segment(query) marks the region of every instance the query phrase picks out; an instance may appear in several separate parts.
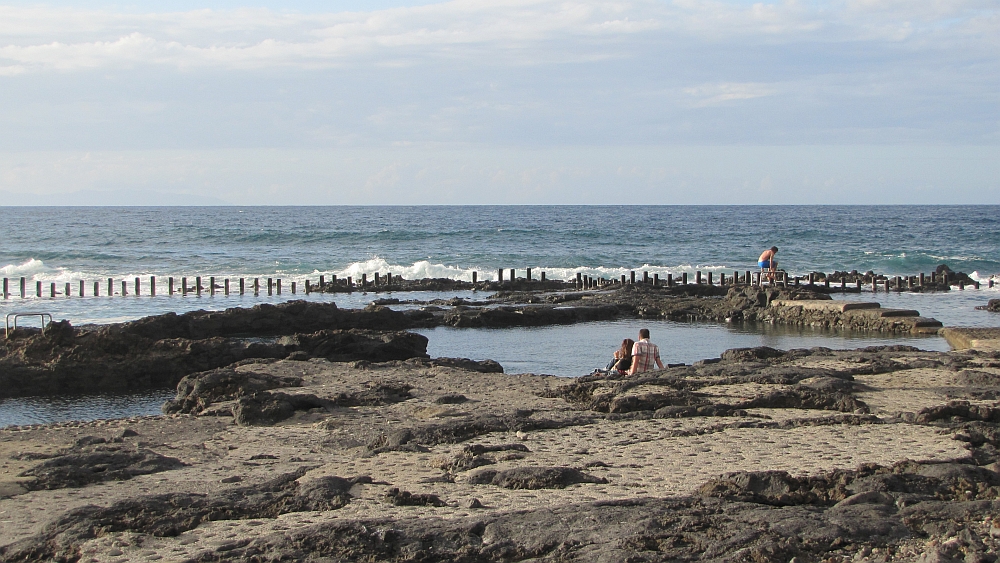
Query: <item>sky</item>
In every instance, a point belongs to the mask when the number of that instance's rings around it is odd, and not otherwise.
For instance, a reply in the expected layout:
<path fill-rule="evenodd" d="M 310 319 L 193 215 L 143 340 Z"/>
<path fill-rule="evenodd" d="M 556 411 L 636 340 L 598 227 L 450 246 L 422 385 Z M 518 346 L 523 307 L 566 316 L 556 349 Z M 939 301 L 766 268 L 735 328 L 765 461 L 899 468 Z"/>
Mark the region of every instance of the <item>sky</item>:
<path fill-rule="evenodd" d="M 0 0 L 0 205 L 85 205 L 578 204 L 1000 204 L 1000 3 L 996 0 L 792 0 L 757 2 L 734 0 L 461 0 L 430 2 L 414 0 L 245 2 L 60 0 L 42 3 Z"/>

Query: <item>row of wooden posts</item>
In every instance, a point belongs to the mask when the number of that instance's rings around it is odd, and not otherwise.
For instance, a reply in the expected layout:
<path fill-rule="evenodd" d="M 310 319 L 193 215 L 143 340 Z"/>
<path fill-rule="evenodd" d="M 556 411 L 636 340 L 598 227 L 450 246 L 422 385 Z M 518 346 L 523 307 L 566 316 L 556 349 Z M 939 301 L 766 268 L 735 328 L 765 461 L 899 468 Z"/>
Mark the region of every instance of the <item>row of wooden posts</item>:
<path fill-rule="evenodd" d="M 598 278 L 577 273 L 573 284 L 580 289 L 592 289 L 614 284 L 649 284 L 655 286 L 687 285 L 689 281 L 688 273 L 684 272 L 676 279 L 669 273 L 663 281 L 657 273 L 650 277 L 649 271 L 643 271 L 639 280 L 634 270 L 627 276 L 623 274 L 618 279 Z M 949 283 L 948 274 L 920 274 L 916 276 L 873 278 L 871 282 L 872 291 L 879 291 L 879 285 L 884 286 L 885 291 L 911 289 L 930 283 Z M 175 287 L 175 278 L 168 277 L 167 292 L 171 297 L 176 293 L 202 295 L 203 290 L 214 296 L 218 290 L 225 295 L 231 295 L 230 278 L 225 278 L 221 286 L 216 285 L 216 277 L 209 277 L 207 288 L 202 286 L 203 277 L 195 277 L 194 286 L 188 286 L 188 278 L 181 277 L 179 287 Z M 261 278 L 238 278 L 238 293 L 243 296 L 248 290 L 258 296 L 264 286 L 268 295 L 282 295 L 282 278 L 266 278 L 266 286 L 261 285 Z M 719 274 L 718 285 L 762 285 L 768 277 L 767 272 L 735 271 L 729 278 L 724 272 Z M 389 286 L 395 278 L 390 272 L 382 276 L 376 272 L 372 283 L 364 273 L 356 286 L 351 276 L 338 280 L 335 274 L 329 282 L 332 285 L 363 289 L 374 286 Z M 793 277 L 790 283 L 786 272 L 776 272 L 773 283 L 785 287 L 791 285 L 798 286 L 807 280 L 810 286 L 819 282 L 819 276 Z M 703 276 L 701 271 L 696 271 L 693 280 L 696 285 L 715 285 L 712 271 Z M 156 276 L 150 276 L 148 284 L 148 295 L 155 296 L 157 291 Z M 11 296 L 9 278 L 3 278 L 2 295 L 5 300 Z M 107 278 L 105 295 L 114 295 L 116 281 L 112 278 Z M 131 295 L 142 295 L 141 279 L 136 276 Z M 27 297 L 27 280 L 22 276 L 19 281 L 20 297 Z M 101 281 L 94 281 L 91 296 L 101 296 Z M 121 296 L 129 295 L 129 282 L 120 279 Z M 35 281 L 35 297 L 43 297 L 43 282 Z M 84 297 L 87 285 L 85 280 L 80 280 L 77 296 Z M 305 279 L 304 290 L 307 295 L 318 288 Z M 68 297 L 72 295 L 72 283 L 66 282 L 62 295 Z M 53 281 L 49 285 L 49 297 L 57 296 L 57 285 Z M 327 284 L 326 276 L 319 276 L 318 290 L 323 291 Z M 498 269 L 498 282 L 504 282 L 505 269 Z M 515 269 L 510 269 L 508 280 L 517 280 Z M 297 294 L 297 283 L 293 281 L 290 285 L 291 294 Z M 532 268 L 527 268 L 525 280 L 532 281 Z M 856 280 L 856 289 L 860 291 L 864 283 L 860 278 Z M 472 284 L 478 283 L 478 271 L 472 273 Z M 847 281 L 842 279 L 839 285 L 842 290 L 847 290 Z M 830 278 L 824 278 L 823 285 L 827 288 L 831 288 Z M 543 270 L 540 274 L 540 281 L 546 281 L 546 275 Z M 972 282 L 975 289 L 980 289 L 980 282 Z M 987 285 L 994 288 L 994 280 L 990 279 Z M 960 281 L 959 288 L 964 290 L 965 284 Z"/>

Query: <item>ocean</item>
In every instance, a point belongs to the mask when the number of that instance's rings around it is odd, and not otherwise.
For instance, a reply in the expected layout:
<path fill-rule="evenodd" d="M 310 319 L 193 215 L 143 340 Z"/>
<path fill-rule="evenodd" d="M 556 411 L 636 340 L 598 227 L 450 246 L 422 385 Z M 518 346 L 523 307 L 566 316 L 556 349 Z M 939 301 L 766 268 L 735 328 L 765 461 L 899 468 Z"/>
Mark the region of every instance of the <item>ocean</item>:
<path fill-rule="evenodd" d="M 1000 206 L 576 206 L 276 207 L 0 207 L 4 233 L 0 241 L 0 277 L 10 278 L 11 297 L 0 302 L 0 313 L 36 310 L 79 324 L 118 322 L 171 311 L 214 310 L 294 299 L 334 301 L 343 307 L 362 307 L 383 294 L 290 295 L 290 282 L 318 281 L 319 275 L 357 278 L 390 272 L 411 279 L 428 277 L 496 279 L 498 268 L 546 272 L 547 278 L 570 279 L 577 274 L 613 278 L 633 270 L 662 276 L 753 269 L 762 249 L 777 245 L 779 266 L 793 275 L 840 270 L 906 275 L 932 271 L 942 263 L 984 282 L 982 289 L 930 294 L 854 294 L 847 298 L 875 299 L 887 306 L 912 308 L 952 326 L 1000 326 L 1000 314 L 974 309 L 1000 294 L 1000 286 L 988 290 L 985 280 L 1000 273 Z M 577 376 L 604 365 L 611 350 L 639 327 L 634 322 L 476 332 L 446 329 L 423 331 L 430 339 L 429 352 L 434 356 L 460 356 L 501 361 L 507 371 Z M 948 349 L 941 338 L 895 337 L 661 321 L 650 327 L 672 363 L 715 356 L 726 348 L 767 344 L 782 348 L 818 346 L 853 347 L 890 342 L 913 344 L 926 349 Z M 166 296 L 167 278 L 196 278 L 282 278 L 283 295 Z M 110 276 L 120 292 L 120 280 L 143 279 L 142 295 L 103 297 Z M 392 298 L 426 299 L 471 296 L 471 292 L 396 294 Z M 3 413 L 14 404 L 0 401 L 0 425 L 21 423 Z M 148 276 L 157 276 L 158 296 L 148 296 Z M 19 278 L 27 278 L 27 298 L 19 297 Z M 86 298 L 76 296 L 80 279 L 87 280 Z M 102 280 L 101 297 L 89 296 L 96 280 Z M 35 404 L 31 420 L 48 420 Z M 43 282 L 43 297 L 35 296 L 35 281 Z M 61 295 L 66 282 L 72 283 L 72 296 Z M 56 283 L 57 297 L 49 297 L 50 283 Z"/>

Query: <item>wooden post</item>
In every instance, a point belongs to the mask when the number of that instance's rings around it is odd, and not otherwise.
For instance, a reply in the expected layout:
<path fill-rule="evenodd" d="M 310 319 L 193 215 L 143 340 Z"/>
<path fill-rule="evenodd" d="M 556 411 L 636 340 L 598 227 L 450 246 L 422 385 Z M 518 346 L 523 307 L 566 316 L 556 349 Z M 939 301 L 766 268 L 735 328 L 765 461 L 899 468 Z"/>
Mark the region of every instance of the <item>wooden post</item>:
<path fill-rule="evenodd" d="M 373 284 L 374 286 L 378 286 L 380 281 L 380 274 L 377 272 L 375 272 L 374 275 L 374 280 Z"/>
<path fill-rule="evenodd" d="M 332 275 L 330 285 L 332 286 L 336 286 L 338 282 L 337 277 L 336 275 Z M 323 277 L 322 275 L 321 278 Z"/>
<path fill-rule="evenodd" d="M 634 270 L 630 270 L 630 284 L 634 285 L 635 283 L 635 272 Z"/>
<path fill-rule="evenodd" d="M 846 277 L 842 277 L 841 280 L 841 291 L 844 292 L 846 291 Z"/>
<path fill-rule="evenodd" d="M 296 283 L 297 282 L 293 281 L 291 283 L 291 290 L 292 294 L 296 294 Z"/>
<path fill-rule="evenodd" d="M 113 280 L 112 278 L 108 278 L 108 292 L 107 292 L 109 297 L 113 296 L 114 291 Z"/>
<path fill-rule="evenodd" d="M 659 277 L 658 273 L 654 273 L 653 280 L 653 286 L 655 287 L 659 286 Z"/>
<path fill-rule="evenodd" d="M 225 296 L 229 296 L 230 292 L 230 282 L 229 278 L 225 278 L 224 283 L 224 292 Z"/>
<path fill-rule="evenodd" d="M 68 281 L 65 284 L 65 289 L 64 293 L 65 297 L 70 297 L 71 295 L 71 285 Z"/>
<path fill-rule="evenodd" d="M 319 280 L 319 285 L 321 292 L 324 287 L 325 283 L 325 277 L 324 275 L 320 275 Z M 335 280 L 335 275 L 334 278 Z"/>
<path fill-rule="evenodd" d="M 856 280 L 857 289 L 859 292 L 863 289 L 862 288 L 863 283 L 861 278 L 860 277 Z"/>
<path fill-rule="evenodd" d="M 20 294 L 21 298 L 25 298 L 26 296 L 26 278 L 21 276 L 20 281 Z"/>
<path fill-rule="evenodd" d="M 134 280 L 134 294 L 137 296 L 141 295 L 140 290 L 140 279 L 141 278 L 137 277 Z"/>
<path fill-rule="evenodd" d="M 478 273 L 477 271 L 473 271 L 472 274 L 472 284 L 476 284 L 477 282 Z M 544 272 L 542 275 L 544 281 Z"/>
<path fill-rule="evenodd" d="M 649 276 L 648 271 L 643 271 L 643 284 L 648 284 L 649 282 Z"/>
<path fill-rule="evenodd" d="M 620 277 L 620 282 L 623 287 L 626 283 L 626 277 L 623 273 Z"/>
<path fill-rule="evenodd" d="M 36 281 L 36 297 L 40 298 L 41 296 L 42 298 L 42 288 L 41 281 Z"/>
<path fill-rule="evenodd" d="M 253 284 L 254 296 L 258 296 L 260 287 L 259 282 L 259 278 L 254 277 L 254 281 Z"/>
<path fill-rule="evenodd" d="M 182 277 L 182 296 L 186 296 L 188 291 L 186 279 L 186 277 Z"/>
<path fill-rule="evenodd" d="M 752 285 L 752 279 L 751 272 L 746 270 L 745 275 L 745 281 L 748 286 Z M 798 285 L 797 282 L 796 285 Z"/>
<path fill-rule="evenodd" d="M 273 278 L 268 277 L 270 278 L 267 278 L 267 286 L 268 296 L 272 296 L 273 294 Z"/>
<path fill-rule="evenodd" d="M 174 292 L 174 278 L 172 277 L 168 277 L 168 296 L 173 296 Z"/>
<path fill-rule="evenodd" d="M 80 297 L 84 297 L 85 291 L 84 292 L 85 287 L 85 283 L 84 280 L 80 280 L 79 283 L 79 295 Z"/>
<path fill-rule="evenodd" d="M 215 280 L 214 276 L 210 276 L 209 279 L 209 290 L 210 296 L 214 296 L 215 294 Z"/>
<path fill-rule="evenodd" d="M 311 289 L 310 280 L 306 279 L 304 283 L 305 283 L 305 291 L 306 295 L 310 295 Z"/>
<path fill-rule="evenodd" d="M 201 296 L 202 288 L 202 283 L 201 278 L 200 276 L 196 276 L 196 295 L 200 297 Z"/>
<path fill-rule="evenodd" d="M 989 288 L 993 288 L 994 286 L 994 281 L 992 278 L 988 280 L 988 286 Z"/>
<path fill-rule="evenodd" d="M 669 287 L 673 287 L 674 283 L 673 277 L 672 273 L 668 273 L 667 276 L 667 286 Z"/>
<path fill-rule="evenodd" d="M 98 281 L 94 281 L 94 291 L 93 293 L 95 297 L 99 297 L 99 288 L 100 286 Z"/>
<path fill-rule="evenodd" d="M 276 291 L 277 295 L 281 295 L 282 293 L 282 281 L 279 277 L 276 281 Z"/>
<path fill-rule="evenodd" d="M 156 285 L 155 276 L 151 276 L 150 279 L 150 295 L 155 297 L 156 293 Z"/>
<path fill-rule="evenodd" d="M 576 287 L 580 289 L 584 288 L 583 287 L 582 273 L 577 272 L 576 277 Z"/>
<path fill-rule="evenodd" d="M 56 285 L 54 282 L 50 283 L 50 298 L 54 298 L 56 294 Z"/>
<path fill-rule="evenodd" d="M 701 285 L 702 277 L 700 269 L 699 271 L 696 271 L 695 276 L 695 284 L 697 285 Z"/>
<path fill-rule="evenodd" d="M 527 268 L 526 271 L 526 277 L 527 281 L 532 281 L 532 275 L 531 268 Z"/>
<path fill-rule="evenodd" d="M 725 274 L 724 272 L 720 272 L 720 277 L 719 284 L 724 287 L 726 283 L 726 279 Z"/>
<path fill-rule="evenodd" d="M 923 286 L 925 281 L 925 276 L 923 272 L 920 272 L 918 278 L 918 284 L 919 286 Z"/>
<path fill-rule="evenodd" d="M 353 281 L 351 276 L 348 276 L 346 281 L 346 285 L 349 291 L 353 289 Z"/>
<path fill-rule="evenodd" d="M 8 287 L 8 282 L 9 284 L 8 278 L 3 278 L 3 299 L 7 299 L 9 294 Z"/>
<path fill-rule="evenodd" d="M 546 280 L 546 272 L 544 271 L 543 270 L 540 274 L 540 281 L 545 282 Z"/>
<path fill-rule="evenodd" d="M 503 268 L 500 268 L 498 271 L 498 282 L 503 282 Z"/>
<path fill-rule="evenodd" d="M 365 273 L 362 274 L 361 287 L 363 288 L 367 286 L 367 274 Z"/>
<path fill-rule="evenodd" d="M 688 276 L 686 272 L 682 273 L 682 283 L 683 285 L 687 285 L 688 283 Z"/>
<path fill-rule="evenodd" d="M 123 297 L 127 295 L 127 281 L 122 279 L 121 284 L 121 296 Z"/>
<path fill-rule="evenodd" d="M 829 277 L 825 277 L 824 280 L 824 284 L 826 289 L 829 289 L 830 287 L 830 281 Z"/>
<path fill-rule="evenodd" d="M 245 280 L 242 276 L 239 279 L 239 293 L 241 296 L 245 294 Z"/>
<path fill-rule="evenodd" d="M 510 269 L 510 281 L 514 282 L 515 281 L 516 281 L 515 269 L 511 268 L 513 269 Z"/>

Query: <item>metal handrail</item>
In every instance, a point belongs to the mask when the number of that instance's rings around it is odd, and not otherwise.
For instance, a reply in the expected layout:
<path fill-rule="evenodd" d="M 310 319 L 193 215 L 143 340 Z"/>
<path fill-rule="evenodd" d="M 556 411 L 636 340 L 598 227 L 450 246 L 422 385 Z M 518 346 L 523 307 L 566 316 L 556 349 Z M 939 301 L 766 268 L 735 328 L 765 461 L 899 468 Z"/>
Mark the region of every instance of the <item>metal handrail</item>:
<path fill-rule="evenodd" d="M 46 316 L 50 325 L 53 321 L 52 314 L 41 312 L 16 312 L 14 313 L 7 313 L 5 320 L 5 338 L 8 338 L 11 330 L 17 330 L 17 320 L 19 317 L 34 316 L 39 316 L 41 321 L 42 329 L 43 331 L 46 325 L 45 320 Z M 13 325 L 11 325 L 11 321 L 13 318 Z"/>

